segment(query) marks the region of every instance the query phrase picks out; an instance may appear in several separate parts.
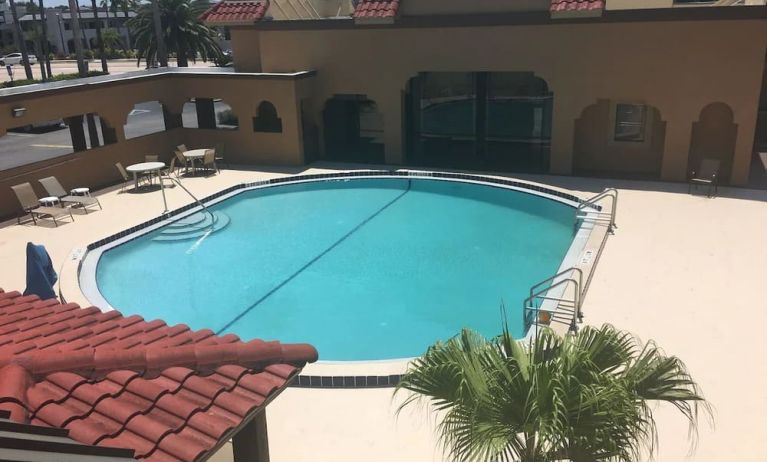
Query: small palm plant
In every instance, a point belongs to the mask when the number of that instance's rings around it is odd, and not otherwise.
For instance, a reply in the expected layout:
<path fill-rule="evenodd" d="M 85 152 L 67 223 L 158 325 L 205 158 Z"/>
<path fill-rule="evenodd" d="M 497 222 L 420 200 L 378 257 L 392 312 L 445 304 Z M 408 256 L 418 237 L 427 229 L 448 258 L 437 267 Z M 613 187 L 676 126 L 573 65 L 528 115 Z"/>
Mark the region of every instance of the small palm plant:
<path fill-rule="evenodd" d="M 549 329 L 541 329 L 530 343 L 514 341 L 506 328 L 500 336 L 489 340 L 467 329 L 452 339 L 432 345 L 422 358 L 415 360 L 400 382 L 395 393 L 403 390 L 412 391 L 399 410 L 423 398 L 443 417 L 438 427 L 441 441 L 451 458 L 460 461 L 519 461 L 523 462 L 574 461 L 634 461 L 646 448 L 651 455 L 657 443 L 656 427 L 651 404 L 664 401 L 675 406 L 689 423 L 691 439 L 696 435 L 700 408 L 710 417 L 710 408 L 679 358 L 665 356 L 654 343 L 643 344 L 632 336 L 609 325 L 600 328 L 585 327 L 576 335 L 561 337 Z"/>

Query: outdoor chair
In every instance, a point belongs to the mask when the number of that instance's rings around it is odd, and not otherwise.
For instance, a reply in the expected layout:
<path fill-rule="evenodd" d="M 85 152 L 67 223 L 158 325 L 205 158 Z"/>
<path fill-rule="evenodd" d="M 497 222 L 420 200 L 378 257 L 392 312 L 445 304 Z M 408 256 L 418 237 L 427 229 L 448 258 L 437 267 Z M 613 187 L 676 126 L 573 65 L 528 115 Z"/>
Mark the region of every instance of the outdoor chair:
<path fill-rule="evenodd" d="M 145 162 L 158 162 L 159 160 L 159 156 L 157 155 L 145 155 Z"/>
<path fill-rule="evenodd" d="M 123 180 L 123 182 L 121 188 L 121 192 L 124 192 L 126 187 L 132 180 L 132 178 L 128 173 L 120 162 L 119 162 L 115 164 L 115 165 L 119 172 Z M 140 177 L 139 182 L 141 181 L 142 177 Z"/>
<path fill-rule="evenodd" d="M 189 165 L 187 158 L 183 156 L 183 152 L 180 150 L 176 150 L 174 151 L 175 157 L 175 159 L 177 159 L 179 163 L 179 169 L 183 165 L 185 172 L 188 171 Z"/>
<path fill-rule="evenodd" d="M 17 218 L 18 224 L 21 224 L 21 216 L 28 214 L 31 216 L 34 224 L 36 225 L 37 221 L 36 217 L 49 217 L 53 220 L 55 225 L 58 226 L 57 218 L 63 218 L 69 216 L 73 222 L 74 219 L 70 208 L 53 207 L 41 206 L 38 198 L 29 182 L 20 184 L 11 187 L 20 203 L 23 211 Z"/>
<path fill-rule="evenodd" d="M 227 169 L 230 165 L 226 162 L 224 157 L 225 153 L 225 147 L 224 143 L 217 143 L 215 146 L 215 160 L 217 164 L 225 165 Z"/>
<path fill-rule="evenodd" d="M 186 146 L 185 144 L 181 144 L 176 147 L 178 151 L 182 152 L 181 153 L 185 152 L 189 150 Z"/>
<path fill-rule="evenodd" d="M 692 170 L 688 184 L 688 193 L 691 193 L 694 185 L 696 190 L 700 184 L 708 187 L 707 197 L 712 197 L 712 190 L 715 195 L 718 191 L 718 178 L 721 161 L 717 159 L 706 158 L 701 160 L 700 166 L 698 170 Z"/>
<path fill-rule="evenodd" d="M 171 175 L 175 175 L 176 179 L 178 176 L 176 165 L 176 157 L 172 157 L 169 167 L 159 172 L 160 179 L 166 179 L 170 180 L 172 185 L 175 187 L 175 178 Z"/>
<path fill-rule="evenodd" d="M 81 206 L 86 213 L 88 212 L 87 206 L 98 205 L 100 210 L 102 208 L 97 198 L 86 196 L 77 196 L 69 195 L 55 176 L 51 176 L 38 180 L 50 196 L 58 197 L 62 204 L 66 202 Z"/>
<path fill-rule="evenodd" d="M 214 149 L 209 149 L 205 151 L 203 159 L 203 168 L 213 171 L 214 169 L 218 173 L 219 171 L 217 165 L 216 166 L 215 153 L 216 153 Z"/>

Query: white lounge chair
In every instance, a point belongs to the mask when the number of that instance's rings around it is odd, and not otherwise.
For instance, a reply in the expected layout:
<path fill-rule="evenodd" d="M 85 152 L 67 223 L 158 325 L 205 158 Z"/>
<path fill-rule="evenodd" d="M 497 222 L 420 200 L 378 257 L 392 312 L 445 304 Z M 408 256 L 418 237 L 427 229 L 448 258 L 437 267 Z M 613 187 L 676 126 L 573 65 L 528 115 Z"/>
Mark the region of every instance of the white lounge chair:
<path fill-rule="evenodd" d="M 87 206 L 98 205 L 100 210 L 102 208 L 97 198 L 88 196 L 79 196 L 69 195 L 55 176 L 51 176 L 38 180 L 50 196 L 58 197 L 61 202 L 66 203 L 70 203 L 81 206 L 86 213 L 88 212 Z"/>
<path fill-rule="evenodd" d="M 28 214 L 32 217 L 34 225 L 38 223 L 36 217 L 49 217 L 53 220 L 55 225 L 58 226 L 57 218 L 63 218 L 69 216 L 73 222 L 74 219 L 70 208 L 50 207 L 39 205 L 39 199 L 35 193 L 30 183 L 28 182 L 17 185 L 11 187 L 20 203 L 24 212 L 17 217 L 17 222 L 21 225 L 21 216 Z"/>

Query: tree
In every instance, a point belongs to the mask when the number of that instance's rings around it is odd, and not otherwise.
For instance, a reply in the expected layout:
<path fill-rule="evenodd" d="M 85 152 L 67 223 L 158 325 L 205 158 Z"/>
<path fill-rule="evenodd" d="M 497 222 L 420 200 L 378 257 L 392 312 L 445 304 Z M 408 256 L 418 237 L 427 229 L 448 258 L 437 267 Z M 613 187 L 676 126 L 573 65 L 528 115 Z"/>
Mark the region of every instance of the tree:
<path fill-rule="evenodd" d="M 32 68 L 30 64 L 26 46 L 26 41 L 22 32 L 16 7 L 14 0 L 10 0 L 9 4 L 14 25 L 14 34 L 21 54 L 27 80 L 33 80 Z"/>
<path fill-rule="evenodd" d="M 43 19 L 42 7 L 41 9 L 34 2 L 30 1 L 25 6 L 26 12 L 32 15 L 32 21 L 30 24 L 30 28 L 27 32 L 25 38 L 31 41 L 35 49 L 34 50 L 35 54 L 38 58 L 38 62 L 40 66 L 41 78 L 43 81 L 47 81 L 47 76 L 45 64 L 47 55 L 45 49 L 44 44 L 47 43 L 47 37 L 44 32 L 45 26 Z M 41 28 L 36 24 L 38 11 L 40 14 Z"/>
<path fill-rule="evenodd" d="M 114 49 L 115 45 L 120 45 L 121 43 L 120 39 L 120 35 L 115 29 L 106 29 L 102 31 L 102 40 L 106 48 L 110 49 Z"/>
<path fill-rule="evenodd" d="M 102 69 L 103 72 L 108 73 L 108 67 L 104 44 L 102 37 L 101 23 L 99 19 L 98 13 L 97 0 L 91 0 L 91 5 L 93 12 L 95 25 L 96 27 L 97 43 L 99 48 L 100 58 Z"/>
<path fill-rule="evenodd" d="M 658 439 L 651 403 L 664 402 L 674 405 L 689 423 L 692 437 L 696 434 L 699 407 L 710 413 L 710 408 L 679 358 L 664 355 L 654 343 L 643 344 L 630 335 L 605 324 L 602 328 L 585 327 L 578 334 L 561 337 L 549 329 L 543 327 L 530 343 L 514 342 L 506 327 L 499 337 L 488 340 L 466 328 L 459 336 L 431 346 L 423 357 L 414 361 L 398 385 L 397 391 L 412 391 L 400 409 L 423 398 L 428 400 L 432 408 L 445 414 L 438 428 L 442 443 L 453 459 L 461 461 L 507 461 L 540 462 L 567 460 L 575 461 L 633 461 L 646 448 L 652 454 Z"/>
<path fill-rule="evenodd" d="M 47 21 L 45 8 L 42 0 L 38 0 L 39 9 L 41 18 L 42 34 L 44 38 L 42 45 L 44 55 L 43 59 L 44 59 L 47 72 L 48 76 L 51 77 L 52 73 L 50 61 L 50 52 L 48 38 Z"/>
<path fill-rule="evenodd" d="M 84 59 L 82 43 L 79 38 L 81 33 L 79 19 L 79 9 L 76 0 L 68 0 L 69 5 L 70 19 L 73 38 L 73 42 L 75 46 L 75 51 L 78 68 L 79 73 L 81 77 L 85 77 L 87 75 L 87 71 Z"/>
<path fill-rule="evenodd" d="M 158 6 L 162 32 L 162 41 L 158 41 L 154 31 L 154 22 L 151 4 L 144 4 L 139 7 L 136 17 L 130 19 L 129 24 L 133 31 L 139 64 L 142 58 L 148 62 L 152 62 L 159 58 L 158 48 L 164 42 L 168 52 L 176 53 L 179 68 L 188 66 L 189 59 L 196 60 L 198 56 L 204 61 L 211 59 L 220 54 L 221 50 L 216 40 L 217 36 L 215 31 L 198 21 L 198 17 L 209 7 L 209 2 L 205 0 L 154 0 Z"/>

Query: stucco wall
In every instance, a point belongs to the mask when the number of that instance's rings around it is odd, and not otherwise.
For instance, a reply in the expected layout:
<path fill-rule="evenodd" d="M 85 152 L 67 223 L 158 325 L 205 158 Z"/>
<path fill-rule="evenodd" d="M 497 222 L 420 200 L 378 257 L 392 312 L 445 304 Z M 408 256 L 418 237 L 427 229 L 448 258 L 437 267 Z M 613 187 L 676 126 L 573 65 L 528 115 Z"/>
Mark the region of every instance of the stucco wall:
<path fill-rule="evenodd" d="M 446 28 L 389 28 L 345 30 L 260 31 L 261 65 L 265 72 L 298 69 L 315 69 L 313 117 L 321 125 L 320 112 L 325 101 L 335 93 L 363 93 L 376 102 L 386 121 L 385 138 L 387 162 L 396 163 L 403 161 L 401 99 L 407 80 L 421 71 L 531 71 L 545 79 L 554 95 L 554 109 L 551 157 L 552 173 L 572 173 L 574 123 L 584 109 L 600 100 L 642 102 L 658 109 L 666 127 L 661 174 L 666 180 L 683 180 L 686 176 L 692 126 L 704 106 L 715 101 L 725 102 L 732 108 L 738 129 L 731 181 L 736 184 L 745 183 L 748 174 L 767 39 L 765 20 L 748 21 L 686 21 Z M 243 30 L 241 40 L 258 32 Z"/>
<path fill-rule="evenodd" d="M 241 164 L 299 165 L 304 163 L 302 136 L 297 100 L 297 80 L 283 77 L 271 79 L 256 77 L 226 75 L 201 77 L 185 75 L 119 81 L 104 85 L 90 85 L 43 94 L 34 94 L 22 96 L 0 97 L 0 137 L 10 127 L 22 126 L 33 122 L 60 118 L 87 113 L 97 113 L 116 130 L 116 143 L 14 168 L 0 172 L 0 218 L 15 214 L 19 206 L 9 186 L 29 181 L 41 196 L 44 192 L 36 180 L 55 174 L 65 187 L 82 186 L 97 188 L 118 182 L 120 178 L 114 164 L 119 161 L 126 165 L 142 161 L 145 154 L 155 154 L 168 163 L 176 145 L 183 143 L 190 147 L 211 147 L 222 141 L 225 145 L 227 162 Z M 180 115 L 184 103 L 194 97 L 223 99 L 239 117 L 239 128 L 235 130 L 177 128 L 126 140 L 123 127 L 134 104 L 150 101 L 160 101 L 171 114 Z M 254 132 L 252 119 L 256 114 L 256 107 L 266 99 L 275 106 L 282 121 L 282 133 Z M 24 107 L 28 110 L 22 118 L 11 118 L 13 107 Z"/>

